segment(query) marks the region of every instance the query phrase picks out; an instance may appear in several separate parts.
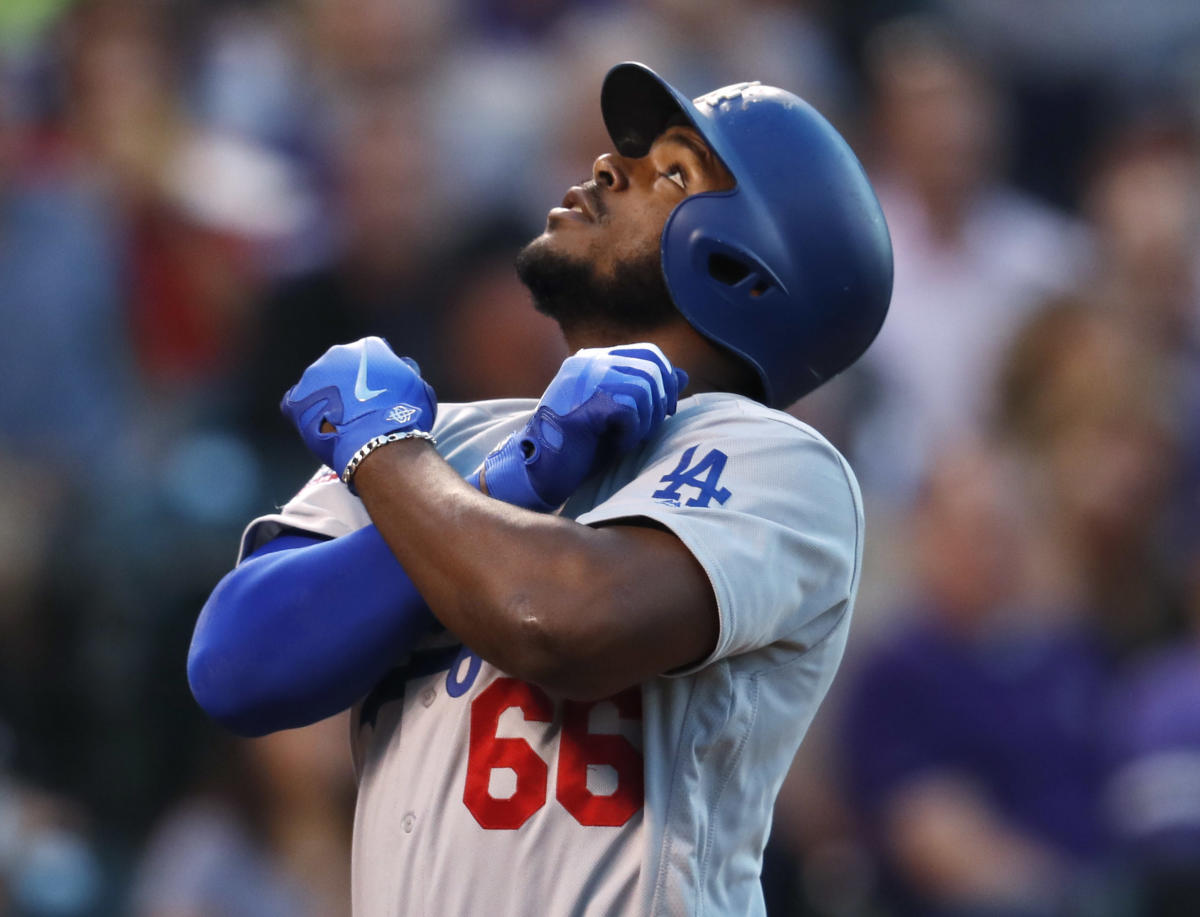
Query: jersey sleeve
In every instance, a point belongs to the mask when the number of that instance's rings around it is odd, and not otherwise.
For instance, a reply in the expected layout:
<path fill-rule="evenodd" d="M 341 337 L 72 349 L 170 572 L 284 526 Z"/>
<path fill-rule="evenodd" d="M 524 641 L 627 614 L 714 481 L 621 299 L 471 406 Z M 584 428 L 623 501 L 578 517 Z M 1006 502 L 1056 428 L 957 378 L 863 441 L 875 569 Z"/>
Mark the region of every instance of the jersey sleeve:
<path fill-rule="evenodd" d="M 340 480 L 336 472 L 323 465 L 313 476 L 289 501 L 276 512 L 256 518 L 247 527 L 243 534 L 239 548 L 238 563 L 260 547 L 287 532 L 296 532 L 327 538 L 334 538 L 351 533 L 370 523 L 370 519 L 363 505 Z"/>
<path fill-rule="evenodd" d="M 288 531 L 328 538 L 336 538 L 358 530 L 372 522 L 364 506 L 332 469 L 322 466 L 297 494 L 276 512 L 256 518 L 246 528 L 240 543 L 238 563 L 258 548 Z M 537 402 L 527 399 L 510 399 L 459 404 L 453 403 L 440 406 L 433 431 L 439 452 L 456 471 L 465 476 L 475 470 L 489 451 L 511 432 L 522 425 Z"/>
<path fill-rule="evenodd" d="M 711 655 L 697 665 L 670 674 L 686 674 L 718 660 L 784 641 L 800 653 L 824 639 L 849 612 L 858 583 L 863 525 L 861 497 L 847 462 L 818 434 L 792 418 L 740 399 L 692 419 L 681 414 L 667 426 L 635 477 L 594 508 L 576 518 L 579 523 L 595 525 L 636 518 L 651 520 L 673 532 L 696 558 L 711 582 L 719 612 L 719 638 Z"/>

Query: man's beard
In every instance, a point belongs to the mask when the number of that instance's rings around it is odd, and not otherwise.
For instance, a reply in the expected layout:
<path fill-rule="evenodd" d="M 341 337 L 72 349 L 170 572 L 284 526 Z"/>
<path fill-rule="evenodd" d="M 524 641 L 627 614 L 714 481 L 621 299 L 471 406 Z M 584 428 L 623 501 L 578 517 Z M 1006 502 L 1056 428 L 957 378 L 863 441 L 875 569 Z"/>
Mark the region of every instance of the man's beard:
<path fill-rule="evenodd" d="M 657 247 L 644 254 L 620 263 L 611 277 L 599 277 L 590 262 L 573 259 L 540 245 L 536 239 L 519 252 L 516 262 L 518 277 L 530 289 L 536 309 L 557 321 L 566 334 L 583 330 L 632 335 L 658 328 L 680 318 L 667 288 Z"/>

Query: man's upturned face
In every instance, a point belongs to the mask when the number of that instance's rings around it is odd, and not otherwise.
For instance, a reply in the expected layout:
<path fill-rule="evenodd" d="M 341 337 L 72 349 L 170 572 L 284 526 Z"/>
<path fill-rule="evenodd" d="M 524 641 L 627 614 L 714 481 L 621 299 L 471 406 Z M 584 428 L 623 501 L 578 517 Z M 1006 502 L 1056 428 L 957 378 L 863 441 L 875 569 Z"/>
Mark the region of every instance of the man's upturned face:
<path fill-rule="evenodd" d="M 693 128 L 681 126 L 667 128 L 643 158 L 631 159 L 612 153 L 601 155 L 594 164 L 592 179 L 568 190 L 561 206 L 550 210 L 545 231 L 522 250 L 517 260 L 518 275 L 531 291 L 537 308 L 558 321 L 569 338 L 576 331 L 640 332 L 653 329 L 678 318 L 661 270 L 660 240 L 667 217 L 678 203 L 691 194 L 731 188 L 735 181 Z"/>

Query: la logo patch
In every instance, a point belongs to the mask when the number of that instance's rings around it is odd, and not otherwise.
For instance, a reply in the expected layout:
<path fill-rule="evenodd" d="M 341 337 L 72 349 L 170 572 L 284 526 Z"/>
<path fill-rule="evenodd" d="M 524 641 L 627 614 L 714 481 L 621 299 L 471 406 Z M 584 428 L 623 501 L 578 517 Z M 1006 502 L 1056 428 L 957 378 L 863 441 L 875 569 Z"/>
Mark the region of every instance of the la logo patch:
<path fill-rule="evenodd" d="M 682 501 L 681 487 L 692 487 L 698 492 L 686 501 L 686 507 L 707 507 L 714 498 L 722 506 L 732 494 L 728 488 L 719 486 L 719 479 L 725 468 L 729 456 L 717 449 L 712 449 L 698 461 L 692 462 L 699 445 L 693 445 L 684 451 L 676 468 L 661 478 L 660 483 L 667 485 L 652 493 L 653 500 L 678 507 Z"/>
<path fill-rule="evenodd" d="M 420 408 L 415 407 L 407 404 L 402 403 L 393 407 L 386 416 L 387 421 L 399 424 L 407 424 L 420 414 Z"/>

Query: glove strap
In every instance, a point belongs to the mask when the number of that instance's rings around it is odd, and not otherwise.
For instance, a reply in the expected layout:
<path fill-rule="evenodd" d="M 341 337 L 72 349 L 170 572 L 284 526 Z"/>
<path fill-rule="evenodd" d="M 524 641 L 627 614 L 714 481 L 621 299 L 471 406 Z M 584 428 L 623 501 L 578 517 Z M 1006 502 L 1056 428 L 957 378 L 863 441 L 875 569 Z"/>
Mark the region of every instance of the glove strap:
<path fill-rule="evenodd" d="M 424 439 L 436 446 L 436 440 L 432 434 L 424 431 L 414 429 L 377 436 L 367 441 L 350 459 L 341 475 L 341 479 L 344 484 L 350 485 L 355 472 L 369 454 L 384 445 L 407 439 Z"/>
<path fill-rule="evenodd" d="M 512 434 L 502 445 L 486 456 L 483 463 L 484 480 L 487 488 L 488 495 L 513 505 L 545 513 L 554 511 L 557 507 L 546 502 L 535 490 L 530 480 L 527 465 L 528 460 L 523 449 L 520 435 Z"/>

